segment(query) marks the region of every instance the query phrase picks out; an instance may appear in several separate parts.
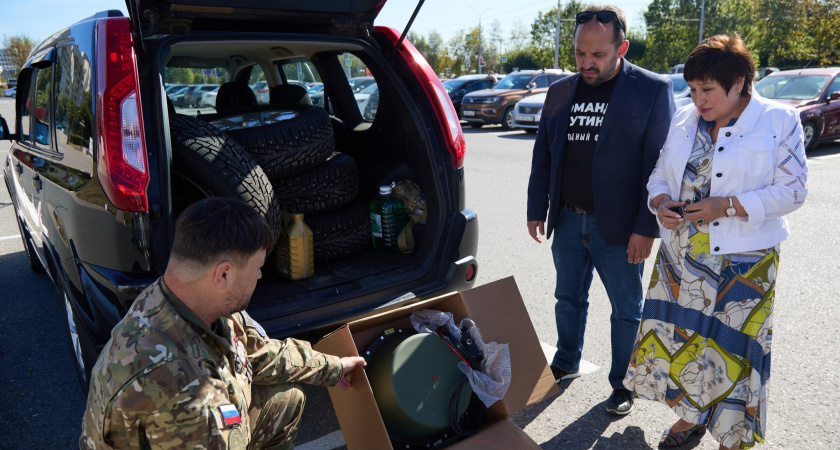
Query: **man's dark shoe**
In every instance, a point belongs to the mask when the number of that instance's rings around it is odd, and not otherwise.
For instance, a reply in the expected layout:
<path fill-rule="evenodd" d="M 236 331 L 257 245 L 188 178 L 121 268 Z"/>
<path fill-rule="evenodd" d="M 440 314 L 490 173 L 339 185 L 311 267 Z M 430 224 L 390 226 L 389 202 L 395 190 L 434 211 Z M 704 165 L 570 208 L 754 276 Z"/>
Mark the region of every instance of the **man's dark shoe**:
<path fill-rule="evenodd" d="M 550 368 L 553 375 L 555 379 L 555 382 L 559 384 L 562 381 L 580 377 L 581 375 L 579 371 L 572 372 L 568 372 L 558 368 L 558 367 L 551 365 Z"/>
<path fill-rule="evenodd" d="M 634 402 L 633 395 L 630 390 L 622 389 L 614 389 L 610 397 L 608 398 L 606 408 L 607 412 L 619 415 L 626 415 L 632 410 Z"/>

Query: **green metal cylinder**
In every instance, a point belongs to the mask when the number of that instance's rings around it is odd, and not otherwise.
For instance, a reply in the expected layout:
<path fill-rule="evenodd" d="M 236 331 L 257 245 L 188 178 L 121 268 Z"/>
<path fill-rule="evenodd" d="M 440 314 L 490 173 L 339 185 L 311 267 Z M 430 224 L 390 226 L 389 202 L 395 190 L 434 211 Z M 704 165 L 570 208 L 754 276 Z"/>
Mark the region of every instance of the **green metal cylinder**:
<path fill-rule="evenodd" d="M 466 376 L 456 367 L 461 358 L 436 334 L 421 333 L 391 337 L 376 348 L 368 359 L 367 373 L 378 406 L 387 430 L 392 439 L 408 443 L 425 443 L 450 427 L 449 404 L 456 389 Z M 469 383 L 465 383 L 460 393 L 458 417 L 464 414 L 472 393 Z"/>

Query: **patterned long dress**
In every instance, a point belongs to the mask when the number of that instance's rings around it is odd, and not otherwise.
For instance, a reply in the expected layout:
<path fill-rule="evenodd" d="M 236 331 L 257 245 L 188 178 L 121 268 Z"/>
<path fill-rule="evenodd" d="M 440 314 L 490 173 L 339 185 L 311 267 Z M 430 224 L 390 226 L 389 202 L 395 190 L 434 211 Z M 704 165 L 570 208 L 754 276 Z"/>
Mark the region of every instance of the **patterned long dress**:
<path fill-rule="evenodd" d="M 766 385 L 769 379 L 775 278 L 778 262 L 778 248 L 771 248 L 748 252 L 719 255 L 710 254 L 708 224 L 699 225 L 685 221 L 672 232 L 670 242 L 662 242 L 649 286 L 642 319 L 624 385 L 639 397 L 665 403 L 687 422 L 704 425 L 718 442 L 727 447 L 751 448 L 758 442 L 764 442 L 767 399 Z M 715 124 L 700 120 L 700 125 L 684 175 L 680 199 L 696 202 L 708 196 L 710 191 L 713 144 L 708 131 Z"/>

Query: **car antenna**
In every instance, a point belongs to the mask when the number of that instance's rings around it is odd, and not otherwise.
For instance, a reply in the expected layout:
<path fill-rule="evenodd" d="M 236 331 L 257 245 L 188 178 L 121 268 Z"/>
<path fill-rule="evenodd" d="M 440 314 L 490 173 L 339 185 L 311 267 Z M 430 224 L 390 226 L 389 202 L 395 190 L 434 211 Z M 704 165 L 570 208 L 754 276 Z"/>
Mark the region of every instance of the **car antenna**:
<path fill-rule="evenodd" d="M 801 75 L 803 69 L 804 71 L 814 60 L 812 59 L 799 71 L 798 75 Z"/>
<path fill-rule="evenodd" d="M 419 0 L 419 1 L 405 28 L 402 34 L 399 39 L 396 43 L 394 49 L 394 54 L 400 47 L 402 42 L 406 36 L 417 15 L 425 0 Z"/>

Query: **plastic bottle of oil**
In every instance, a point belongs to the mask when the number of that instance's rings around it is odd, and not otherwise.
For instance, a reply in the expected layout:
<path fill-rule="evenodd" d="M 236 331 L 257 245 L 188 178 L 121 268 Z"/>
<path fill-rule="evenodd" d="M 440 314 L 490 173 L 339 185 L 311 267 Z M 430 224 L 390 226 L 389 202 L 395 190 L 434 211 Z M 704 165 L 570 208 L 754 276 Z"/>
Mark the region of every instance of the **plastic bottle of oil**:
<path fill-rule="evenodd" d="M 314 273 L 314 259 L 313 234 L 310 228 L 305 224 L 303 214 L 292 214 L 292 219 L 286 228 L 289 243 L 288 254 L 288 278 L 292 280 L 299 280 L 311 277 Z"/>
<path fill-rule="evenodd" d="M 385 185 L 386 186 L 380 186 L 379 195 L 372 200 L 370 207 L 370 216 L 372 239 L 374 248 L 380 252 L 385 253 L 400 253 L 398 239 L 400 233 L 404 227 L 405 223 L 405 217 L 404 206 L 402 200 L 390 194 L 393 187 Z"/>

